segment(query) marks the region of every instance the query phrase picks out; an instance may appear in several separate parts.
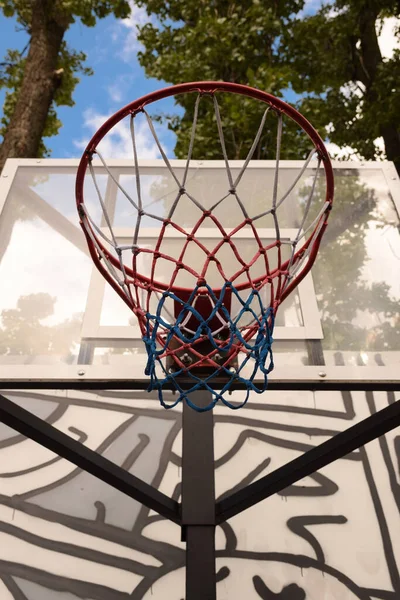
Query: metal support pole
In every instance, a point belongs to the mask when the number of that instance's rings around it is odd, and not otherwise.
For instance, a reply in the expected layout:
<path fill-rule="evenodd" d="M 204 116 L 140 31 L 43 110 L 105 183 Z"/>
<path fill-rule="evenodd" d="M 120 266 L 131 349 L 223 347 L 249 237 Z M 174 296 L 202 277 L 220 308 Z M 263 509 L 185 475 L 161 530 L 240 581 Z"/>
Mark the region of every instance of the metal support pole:
<path fill-rule="evenodd" d="M 186 543 L 186 600 L 216 600 L 215 536 L 215 495 L 214 472 L 213 423 L 213 411 L 198 413 L 183 402 L 183 441 L 182 464 L 182 535 Z M 210 392 L 193 392 L 190 397 L 195 404 L 200 407 L 208 405 L 212 399 Z"/>

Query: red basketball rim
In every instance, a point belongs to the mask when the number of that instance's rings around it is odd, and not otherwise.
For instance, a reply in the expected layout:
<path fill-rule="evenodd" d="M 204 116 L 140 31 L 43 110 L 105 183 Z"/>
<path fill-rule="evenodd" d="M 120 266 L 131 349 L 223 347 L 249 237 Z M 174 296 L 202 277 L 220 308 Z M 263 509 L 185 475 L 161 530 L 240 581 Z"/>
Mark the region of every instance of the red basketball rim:
<path fill-rule="evenodd" d="M 319 134 L 306 118 L 294 108 L 282 100 L 266 92 L 237 83 L 205 81 L 207 82 L 198 82 L 184 83 L 159 90 L 144 96 L 132 102 L 119 110 L 102 125 L 89 142 L 83 154 L 78 168 L 76 180 L 76 199 L 78 210 L 84 203 L 83 188 L 89 162 L 100 142 L 112 128 L 127 116 L 139 112 L 146 106 L 162 99 L 184 93 L 203 93 L 228 92 L 249 97 L 267 104 L 277 111 L 286 115 L 299 125 L 312 141 L 324 167 L 326 183 L 326 201 L 330 206 L 333 200 L 334 186 L 333 170 L 327 149 Z M 326 225 L 326 212 L 320 216 L 325 222 L 314 241 L 314 245 L 306 265 L 287 287 L 282 296 L 281 300 L 289 294 L 305 276 L 313 264 Z M 126 265 L 125 268 L 128 275 L 144 285 L 150 284 L 160 290 L 170 289 L 178 294 L 182 291 L 187 292 L 191 289 L 178 286 L 170 286 L 162 282 L 154 281 L 142 274 L 134 271 Z M 120 263 L 97 238 L 97 243 L 106 257 L 115 267 L 120 268 Z M 92 240 L 83 227 L 92 256 L 99 266 L 101 264 Z M 295 258 L 305 251 L 311 241 L 311 236 L 296 253 Z M 251 287 L 247 281 L 234 287 L 239 291 Z M 289 260 L 279 268 L 280 273 L 288 266 Z M 267 278 L 262 277 L 253 282 L 253 286 Z M 214 293 L 219 293 L 221 289 L 216 289 Z M 270 273 L 269 278 L 273 277 L 274 273 Z"/>

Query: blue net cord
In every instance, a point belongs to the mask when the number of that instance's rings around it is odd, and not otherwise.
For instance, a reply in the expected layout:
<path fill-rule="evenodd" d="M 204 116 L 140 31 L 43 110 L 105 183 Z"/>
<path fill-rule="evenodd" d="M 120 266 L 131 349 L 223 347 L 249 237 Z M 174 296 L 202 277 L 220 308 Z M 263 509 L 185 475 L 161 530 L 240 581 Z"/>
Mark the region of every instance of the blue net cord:
<path fill-rule="evenodd" d="M 195 287 L 188 300 L 184 301 L 173 292 L 167 290 L 162 294 L 157 307 L 156 314 L 145 313 L 145 334 L 143 338 L 148 356 L 145 374 L 151 377 L 148 391 L 157 390 L 160 402 L 164 408 L 173 408 L 182 401 L 198 412 L 210 411 L 219 401 L 231 409 L 242 408 L 247 402 L 251 392 L 262 393 L 267 389 L 268 375 L 274 367 L 272 351 L 274 314 L 271 307 L 265 308 L 258 290 L 252 288 L 246 300 L 242 298 L 231 282 L 226 282 L 218 297 L 207 284 Z M 179 363 L 175 363 L 176 369 L 167 371 L 164 361 L 167 355 L 176 356 L 176 350 L 191 349 L 196 357 L 196 345 L 206 340 L 210 346 L 210 351 L 189 367 L 179 367 Z M 200 314 L 193 305 L 200 291 L 207 290 L 207 294 L 212 302 L 213 308 L 207 317 Z M 169 323 L 161 316 L 166 302 L 171 299 L 182 306 L 174 325 Z M 190 400 L 190 395 L 197 390 L 204 390 L 211 393 L 212 401 L 205 407 L 198 407 Z M 239 404 L 230 402 L 223 396 L 230 393 L 236 382 L 245 386 L 245 399 Z M 224 305 L 225 295 L 229 291 L 239 302 L 242 308 L 233 319 Z M 216 336 L 211 327 L 216 318 L 224 324 L 225 339 Z M 164 400 L 163 393 L 165 388 L 177 390 L 177 399 L 168 405 Z M 194 332 L 189 332 L 184 328 L 189 316 L 194 317 L 198 325 Z M 244 357 L 237 369 L 232 369 L 229 364 L 241 351 Z M 225 385 L 217 392 L 213 387 L 215 377 L 224 377 Z M 218 365 L 212 357 L 221 352 L 227 357 L 223 365 Z M 250 360 L 254 361 L 250 372 L 245 378 L 243 371 Z M 198 372 L 197 366 L 202 367 L 207 364 L 207 372 L 204 376 Z M 262 381 L 255 385 L 254 380 L 259 371 L 263 376 Z M 183 377 L 185 381 L 185 390 L 179 384 Z M 252 324 L 242 324 L 246 318 Z M 171 350 L 172 340 L 175 350 Z"/>

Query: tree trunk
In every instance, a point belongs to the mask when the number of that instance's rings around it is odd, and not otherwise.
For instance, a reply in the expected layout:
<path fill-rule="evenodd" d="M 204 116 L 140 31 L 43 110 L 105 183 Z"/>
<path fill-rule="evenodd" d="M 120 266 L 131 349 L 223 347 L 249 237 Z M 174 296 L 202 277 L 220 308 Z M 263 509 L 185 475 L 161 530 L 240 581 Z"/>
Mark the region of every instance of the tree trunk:
<path fill-rule="evenodd" d="M 381 131 L 384 141 L 387 158 L 389 161 L 393 161 L 397 171 L 400 177 L 400 132 L 398 128 L 395 124 L 381 127 Z M 384 106 L 382 106 L 382 110 L 384 110 Z"/>
<path fill-rule="evenodd" d="M 360 65 L 357 70 L 360 76 L 360 79 L 366 87 L 366 102 L 372 102 L 376 101 L 376 92 L 373 87 L 378 67 L 383 62 L 376 31 L 376 23 L 379 13 L 377 9 L 372 9 L 368 2 L 360 10 L 359 20 L 361 47 Z M 379 129 L 384 141 L 387 159 L 394 162 L 397 171 L 400 176 L 400 133 L 397 124 L 383 126 Z M 384 105 L 380 108 L 384 111 Z"/>
<path fill-rule="evenodd" d="M 56 72 L 59 54 L 64 34 L 69 24 L 61 14 L 53 15 L 54 0 L 33 0 L 30 45 L 21 86 L 15 108 L 4 136 L 3 142 L 0 148 L 0 172 L 7 158 L 32 158 L 38 156 L 39 148 L 45 126 L 48 113 L 60 80 Z"/>

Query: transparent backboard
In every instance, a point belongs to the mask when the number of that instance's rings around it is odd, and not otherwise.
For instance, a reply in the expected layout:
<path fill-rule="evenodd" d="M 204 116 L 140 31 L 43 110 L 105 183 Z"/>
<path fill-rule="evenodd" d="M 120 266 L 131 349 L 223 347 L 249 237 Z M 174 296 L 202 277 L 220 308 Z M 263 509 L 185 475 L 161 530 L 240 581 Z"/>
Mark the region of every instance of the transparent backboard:
<path fill-rule="evenodd" d="M 78 220 L 74 195 L 77 160 L 8 161 L 1 180 L 0 217 L 0 379 L 27 377 L 62 378 L 90 377 L 94 379 L 142 378 L 146 360 L 145 351 L 135 317 L 92 265 Z M 400 250 L 399 221 L 400 187 L 395 168 L 389 163 L 339 163 L 335 164 L 335 200 L 327 231 L 312 271 L 279 309 L 274 335 L 275 378 L 321 377 L 321 367 L 328 378 L 336 367 L 348 367 L 356 378 L 398 378 L 400 350 L 399 305 L 400 291 L 399 264 Z M 171 202 L 171 178 L 162 160 L 141 162 L 145 206 L 155 215 L 164 216 Z M 187 187 L 206 205 L 226 189 L 226 171 L 221 161 L 192 162 Z M 275 163 L 255 160 L 249 166 L 240 184 L 246 204 L 261 212 L 271 193 Z M 128 239 L 132 229 L 130 213 L 120 191 L 98 162 L 95 167 L 98 184 L 106 199 L 118 240 Z M 311 162 L 299 184 L 282 207 L 281 220 L 282 236 L 290 240 L 295 234 L 299 219 L 298 207 L 312 182 L 315 167 Z M 114 178 L 134 193 L 135 179 L 130 161 L 110 161 Z M 278 192 L 284 195 L 298 175 L 302 163 L 282 161 Z M 87 178 L 85 200 L 93 216 L 101 217 L 94 184 Z M 154 245 L 161 222 L 149 218 L 142 242 Z M 274 238 L 273 223 L 269 214 L 260 223 L 263 239 Z M 240 215 L 226 210 L 218 216 L 225 225 L 234 227 Z M 212 243 L 220 234 L 216 227 L 204 231 L 204 244 Z M 246 255 L 251 242 L 246 233 L 238 241 L 239 251 Z M 189 227 L 195 217 L 189 207 L 184 207 L 183 218 Z M 172 253 L 178 240 L 172 237 L 167 240 Z M 172 161 L 175 170 L 183 169 L 183 162 Z M 159 275 L 168 281 L 167 270 Z M 240 168 L 240 163 L 233 163 L 233 171 Z"/>

